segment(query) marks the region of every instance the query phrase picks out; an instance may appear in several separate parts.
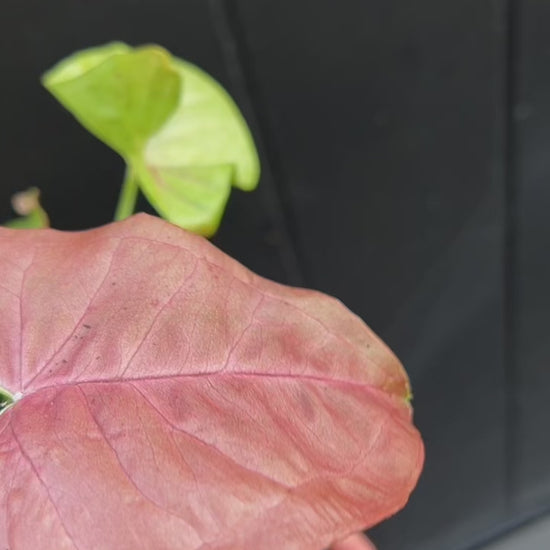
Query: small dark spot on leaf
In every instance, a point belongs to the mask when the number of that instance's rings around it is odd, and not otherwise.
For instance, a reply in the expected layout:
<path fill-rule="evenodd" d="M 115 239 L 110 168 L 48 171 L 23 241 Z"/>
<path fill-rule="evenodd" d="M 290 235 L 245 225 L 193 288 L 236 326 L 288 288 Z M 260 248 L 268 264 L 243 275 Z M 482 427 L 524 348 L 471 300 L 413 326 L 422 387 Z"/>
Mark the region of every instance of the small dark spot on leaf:
<path fill-rule="evenodd" d="M 100 356 L 96 356 L 96 360 L 99 360 L 100 358 Z"/>
<path fill-rule="evenodd" d="M 87 324 L 83 324 L 83 327 L 87 329 L 90 329 L 91 327 L 91 325 Z"/>
<path fill-rule="evenodd" d="M 112 282 L 111 285 L 114 286 L 116 285 L 116 282 Z"/>
<path fill-rule="evenodd" d="M 67 363 L 67 360 L 65 359 L 62 360 L 63 363 Z"/>

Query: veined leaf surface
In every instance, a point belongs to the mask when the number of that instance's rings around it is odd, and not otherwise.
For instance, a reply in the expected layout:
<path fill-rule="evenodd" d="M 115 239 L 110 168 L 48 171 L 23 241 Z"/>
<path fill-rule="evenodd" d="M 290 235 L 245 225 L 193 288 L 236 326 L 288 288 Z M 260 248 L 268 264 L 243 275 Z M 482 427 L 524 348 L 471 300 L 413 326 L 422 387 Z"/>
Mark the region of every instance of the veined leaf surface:
<path fill-rule="evenodd" d="M 0 387 L 5 391 L 0 419 L 0 547 L 12 550 L 113 549 L 254 549 L 319 550 L 394 513 L 406 503 L 423 463 L 423 444 L 411 421 L 408 378 L 398 360 L 364 323 L 336 300 L 316 292 L 282 286 L 256 276 L 203 239 L 156 218 L 140 215 L 80 234 L 49 230 L 0 230 Z"/>

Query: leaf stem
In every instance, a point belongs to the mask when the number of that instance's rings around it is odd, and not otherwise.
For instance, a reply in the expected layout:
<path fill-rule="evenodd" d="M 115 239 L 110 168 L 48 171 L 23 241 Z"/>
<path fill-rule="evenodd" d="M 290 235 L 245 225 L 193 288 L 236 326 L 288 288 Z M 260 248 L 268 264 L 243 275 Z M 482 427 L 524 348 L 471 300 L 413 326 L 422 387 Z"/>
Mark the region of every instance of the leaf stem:
<path fill-rule="evenodd" d="M 125 174 L 114 217 L 114 221 L 119 221 L 127 218 L 134 213 L 138 194 L 138 182 L 134 170 L 128 164 Z"/>

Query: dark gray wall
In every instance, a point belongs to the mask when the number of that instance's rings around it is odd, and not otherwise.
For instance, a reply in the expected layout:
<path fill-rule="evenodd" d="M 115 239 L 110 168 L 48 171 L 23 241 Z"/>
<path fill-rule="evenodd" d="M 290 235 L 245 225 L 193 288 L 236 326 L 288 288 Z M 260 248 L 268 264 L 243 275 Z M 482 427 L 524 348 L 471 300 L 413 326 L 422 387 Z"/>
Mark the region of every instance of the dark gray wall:
<path fill-rule="evenodd" d="M 57 228 L 75 229 L 98 225 L 111 220 L 123 168 L 121 160 L 79 127 L 39 86 L 39 74 L 76 49 L 118 39 L 134 44 L 156 42 L 207 70 L 226 86 L 243 109 L 259 144 L 263 167 L 262 185 L 252 194 L 234 192 L 215 243 L 259 273 L 284 282 L 309 286 L 334 294 L 364 318 L 398 353 L 412 376 L 416 421 L 426 441 L 426 469 L 407 509 L 372 532 L 381 550 L 452 550 L 466 548 L 550 507 L 550 439 L 545 430 L 550 420 L 550 344 L 545 332 L 550 323 L 550 295 L 545 284 L 550 278 L 550 159 L 550 4 L 534 0 L 378 0 L 306 0 L 282 2 L 263 0 L 113 0 L 106 2 L 4 0 L 0 20 L 0 70 L 2 75 L 0 220 L 9 217 L 9 195 L 34 184 L 42 188 L 45 205 Z"/>

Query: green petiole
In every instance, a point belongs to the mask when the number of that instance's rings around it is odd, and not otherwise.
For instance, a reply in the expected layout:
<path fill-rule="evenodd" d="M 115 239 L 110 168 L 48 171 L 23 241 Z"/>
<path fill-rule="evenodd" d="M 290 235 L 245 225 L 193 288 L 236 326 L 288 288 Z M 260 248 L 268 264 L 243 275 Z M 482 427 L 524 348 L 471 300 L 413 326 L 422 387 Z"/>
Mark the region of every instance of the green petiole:
<path fill-rule="evenodd" d="M 137 178 L 133 169 L 128 164 L 125 174 L 114 217 L 115 222 L 128 218 L 134 213 L 139 189 Z"/>

